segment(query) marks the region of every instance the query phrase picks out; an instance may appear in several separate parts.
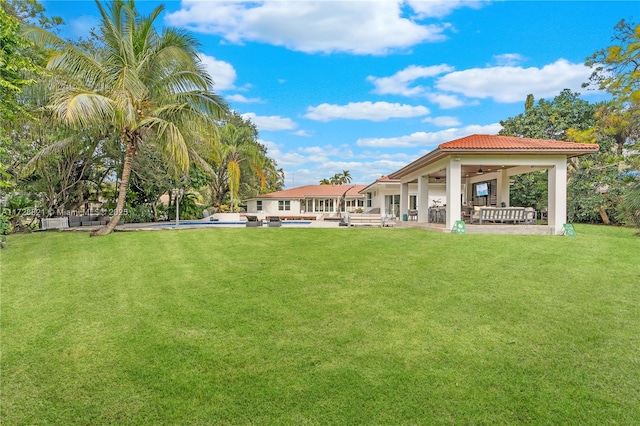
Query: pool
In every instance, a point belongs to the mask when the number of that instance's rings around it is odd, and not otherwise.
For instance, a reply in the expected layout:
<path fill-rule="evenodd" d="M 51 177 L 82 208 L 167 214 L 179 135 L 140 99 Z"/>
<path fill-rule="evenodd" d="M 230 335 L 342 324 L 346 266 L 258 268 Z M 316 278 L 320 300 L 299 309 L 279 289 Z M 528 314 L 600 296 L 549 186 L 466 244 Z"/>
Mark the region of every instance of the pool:
<path fill-rule="evenodd" d="M 246 226 L 247 221 L 206 221 L 208 222 L 200 221 L 181 221 L 177 226 Z M 296 220 L 294 221 L 282 221 L 283 226 L 286 225 L 310 225 L 313 221 L 300 221 Z M 154 224 L 151 226 L 176 227 L 176 222 L 167 222 L 165 223 Z M 266 227 L 267 222 L 265 221 L 262 225 Z"/>

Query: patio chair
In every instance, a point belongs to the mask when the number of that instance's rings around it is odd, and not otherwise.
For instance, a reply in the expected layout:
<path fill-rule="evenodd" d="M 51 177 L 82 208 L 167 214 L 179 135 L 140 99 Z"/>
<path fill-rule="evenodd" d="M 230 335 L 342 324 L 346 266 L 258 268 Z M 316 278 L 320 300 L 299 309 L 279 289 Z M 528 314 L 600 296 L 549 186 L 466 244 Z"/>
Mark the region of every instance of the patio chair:
<path fill-rule="evenodd" d="M 537 213 L 532 207 L 526 207 L 525 210 L 524 223 L 527 224 L 531 224 L 536 225 Z"/>
<path fill-rule="evenodd" d="M 282 222 L 280 217 L 278 216 L 270 216 L 268 219 L 267 223 L 268 227 L 280 227 L 282 226 Z"/>
<path fill-rule="evenodd" d="M 257 216 L 253 216 L 247 215 L 246 218 L 247 218 L 246 227 L 258 227 L 262 225 L 262 223 L 258 218 Z"/>

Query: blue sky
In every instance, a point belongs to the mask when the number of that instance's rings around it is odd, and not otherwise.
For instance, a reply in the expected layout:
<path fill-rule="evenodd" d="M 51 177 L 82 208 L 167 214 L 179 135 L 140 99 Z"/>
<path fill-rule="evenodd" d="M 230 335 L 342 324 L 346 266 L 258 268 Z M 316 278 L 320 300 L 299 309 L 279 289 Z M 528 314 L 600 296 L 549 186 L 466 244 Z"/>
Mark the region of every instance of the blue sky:
<path fill-rule="evenodd" d="M 621 19 L 640 19 L 640 1 L 467 1 L 455 0 L 315 1 L 271 0 L 253 2 L 188 0 L 159 2 L 137 1 L 138 9 L 146 13 L 162 2 L 167 9 L 159 21 L 164 25 L 189 29 L 202 43 L 202 58 L 216 82 L 216 91 L 228 101 L 232 109 L 252 119 L 260 130 L 260 141 L 268 147 L 268 152 L 286 172 L 286 188 L 314 183 L 348 169 L 355 183 L 367 184 L 398 169 L 435 148 L 438 144 L 474 133 L 496 134 L 500 129 L 499 121 L 521 113 L 527 93 L 550 100 L 566 87 L 579 92 L 591 103 L 606 99 L 606 94 L 580 88 L 592 72 L 584 66 L 585 57 L 611 44 L 614 25 Z M 64 18 L 63 36 L 80 37 L 99 22 L 94 1 L 42 1 L 48 14 Z"/>

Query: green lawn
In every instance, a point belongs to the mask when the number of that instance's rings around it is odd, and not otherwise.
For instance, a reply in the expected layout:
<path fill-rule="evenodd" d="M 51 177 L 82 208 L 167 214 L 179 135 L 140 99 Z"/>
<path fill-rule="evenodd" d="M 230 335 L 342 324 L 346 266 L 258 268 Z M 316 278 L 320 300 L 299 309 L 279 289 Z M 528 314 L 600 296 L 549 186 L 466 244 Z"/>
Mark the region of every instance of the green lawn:
<path fill-rule="evenodd" d="M 432 424 L 640 424 L 640 239 L 636 230 L 577 225 L 577 238 L 538 236 L 440 234 L 414 229 L 212 229 L 118 233 L 95 239 L 83 233 L 42 233 L 9 237 L 7 249 L 1 251 L 1 424 L 28 424 Z"/>

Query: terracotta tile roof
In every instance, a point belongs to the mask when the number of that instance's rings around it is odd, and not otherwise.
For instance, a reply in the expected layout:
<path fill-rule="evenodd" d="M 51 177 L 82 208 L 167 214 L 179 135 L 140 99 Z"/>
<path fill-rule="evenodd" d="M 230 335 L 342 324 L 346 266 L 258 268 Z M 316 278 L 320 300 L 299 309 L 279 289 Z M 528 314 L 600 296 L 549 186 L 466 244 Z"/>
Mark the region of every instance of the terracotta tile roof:
<path fill-rule="evenodd" d="M 376 179 L 376 181 L 366 186 L 362 189 L 359 191 L 362 193 L 371 187 L 379 183 L 382 184 L 391 184 L 395 183 L 400 184 L 402 180 L 398 179 L 394 179 L 387 176 L 383 176 L 380 178 Z"/>
<path fill-rule="evenodd" d="M 380 178 L 376 179 L 375 183 L 382 182 L 400 182 L 400 179 L 393 179 L 387 176 L 383 176 Z"/>
<path fill-rule="evenodd" d="M 360 190 L 366 187 L 366 185 L 306 185 L 262 195 L 254 198 L 259 199 L 270 199 L 274 198 L 283 199 L 289 198 L 296 199 L 300 199 L 308 197 L 340 197 L 347 191 L 347 196 L 356 197 L 361 197 Z"/>
<path fill-rule="evenodd" d="M 475 134 L 465 137 L 441 144 L 437 148 L 441 150 L 460 150 L 462 149 L 475 150 L 569 150 L 598 149 L 598 145 L 570 142 L 517 137 L 511 136 L 504 136 Z"/>
<path fill-rule="evenodd" d="M 414 172 L 419 169 L 449 156 L 457 154 L 490 154 L 519 155 L 523 154 L 550 155 L 566 155 L 570 157 L 597 152 L 600 147 L 596 144 L 590 144 L 528 138 L 523 138 L 508 136 L 475 134 L 441 144 L 437 148 L 397 171 L 390 174 L 390 178 L 400 178 Z"/>

